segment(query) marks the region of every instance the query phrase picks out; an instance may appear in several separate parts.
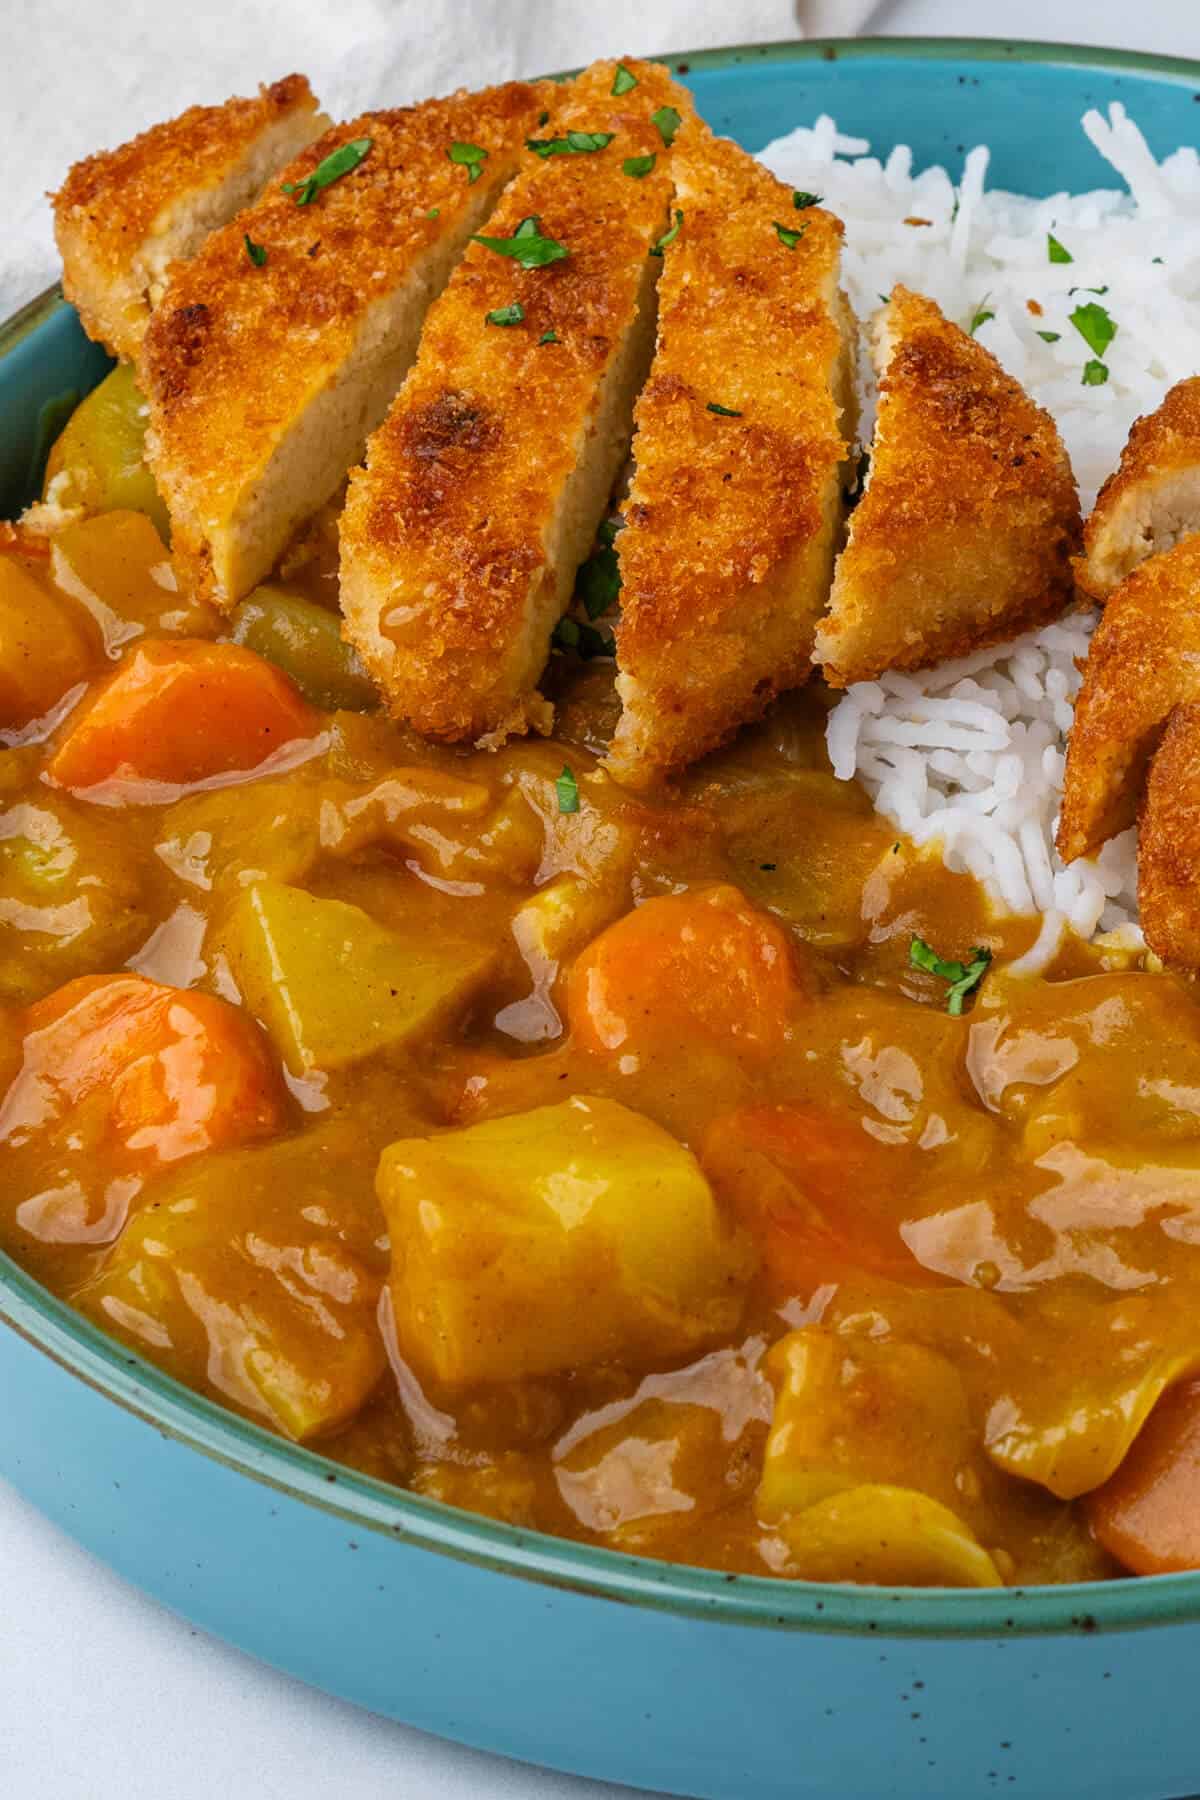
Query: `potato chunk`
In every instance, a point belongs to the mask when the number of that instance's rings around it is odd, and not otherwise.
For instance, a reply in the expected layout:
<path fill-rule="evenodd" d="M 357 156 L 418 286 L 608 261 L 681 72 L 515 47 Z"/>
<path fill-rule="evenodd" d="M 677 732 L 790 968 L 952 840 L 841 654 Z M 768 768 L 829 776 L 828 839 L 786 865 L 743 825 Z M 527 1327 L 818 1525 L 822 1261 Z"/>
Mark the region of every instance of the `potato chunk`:
<path fill-rule="evenodd" d="M 686 1353 L 737 1326 L 748 1268 L 745 1250 L 723 1227 L 713 1195 L 694 1158 L 659 1126 L 608 1099 L 575 1097 L 562 1103 L 433 1137 L 399 1141 L 383 1152 L 376 1187 L 389 1224 L 392 1249 L 391 1292 L 400 1347 L 422 1376 L 453 1386 L 521 1379 L 609 1359 L 637 1365 Z"/>
<path fill-rule="evenodd" d="M 341 1068 L 384 1050 L 407 1044 L 430 1030 L 466 1000 L 490 967 L 494 952 L 472 943 L 433 942 L 415 929 L 410 937 L 383 927 L 360 908 L 338 900 L 318 898 L 301 889 L 266 881 L 245 892 L 230 918 L 223 945 L 247 1006 L 260 1020 L 291 1070 L 297 1074 Z"/>
<path fill-rule="evenodd" d="M 0 555 L 0 728 L 18 728 L 47 713 L 102 660 L 99 639 L 83 611 L 40 579 L 26 560 Z"/>

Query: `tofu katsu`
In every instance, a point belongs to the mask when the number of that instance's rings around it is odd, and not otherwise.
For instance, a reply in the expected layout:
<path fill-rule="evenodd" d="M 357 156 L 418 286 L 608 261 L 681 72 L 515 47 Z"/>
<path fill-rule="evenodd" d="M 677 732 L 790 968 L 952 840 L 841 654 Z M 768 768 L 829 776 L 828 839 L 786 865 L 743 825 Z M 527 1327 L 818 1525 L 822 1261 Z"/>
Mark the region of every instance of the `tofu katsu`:
<path fill-rule="evenodd" d="M 1200 969 L 1200 702 L 1181 703 L 1172 713 L 1151 763 L 1139 814 L 1138 857 L 1138 895 L 1141 924 L 1148 945 L 1165 962 Z"/>
<path fill-rule="evenodd" d="M 341 527 L 341 589 L 346 631 L 396 713 L 432 739 L 500 742 L 509 734 L 550 727 L 552 707 L 537 690 L 555 626 L 570 602 L 575 579 L 627 454 L 634 398 L 649 365 L 653 344 L 655 283 L 670 225 L 672 139 L 691 109 L 687 96 L 659 65 L 628 60 L 596 64 L 559 93 L 484 234 L 476 237 L 428 318 L 416 364 L 351 484 Z"/>
<path fill-rule="evenodd" d="M 1156 410 L 1135 420 L 1117 468 L 1104 484 L 1084 528 L 1083 553 L 1075 562 L 1078 584 L 1094 599 L 1103 600 L 1146 558 L 1168 549 L 1185 536 L 1200 529 L 1200 377 L 1191 377 L 1174 385 Z"/>
<path fill-rule="evenodd" d="M 219 106 L 194 106 L 114 150 L 97 153 L 74 165 L 54 199 L 55 235 L 63 264 L 63 290 L 76 308 L 86 331 L 115 356 L 132 360 L 173 265 L 193 256 L 208 235 L 257 197 L 272 176 L 329 126 L 304 76 L 295 74 L 260 89 L 256 98 L 234 98 Z"/>
<path fill-rule="evenodd" d="M 880 383 L 878 413 L 866 489 L 851 518 L 848 541 L 836 567 L 828 615 L 817 630 L 815 657 L 830 685 L 840 688 L 893 669 L 913 670 L 958 656 L 1049 621 L 1072 602 L 1071 557 L 1079 543 L 1080 507 L 1069 460 L 1053 421 L 977 340 L 946 319 L 934 301 L 898 286 L 871 324 L 872 352 Z"/>
<path fill-rule="evenodd" d="M 176 270 L 143 342 L 138 371 L 150 407 L 149 456 L 171 516 L 175 566 L 191 589 L 228 608 L 267 574 L 299 526 L 334 495 L 384 413 L 413 359 L 427 306 L 443 286 L 466 240 L 484 221 L 556 87 L 520 82 L 358 118 L 328 131 L 282 172 L 267 194 L 208 240 L 193 261 Z"/>
<path fill-rule="evenodd" d="M 682 131 L 672 167 L 679 232 L 664 255 L 656 356 L 636 408 L 635 470 L 616 543 L 621 579 L 617 685 L 623 708 L 605 765 L 620 782 L 638 788 L 685 766 L 761 714 L 776 695 L 810 676 L 814 633 L 827 601 L 842 513 L 845 460 L 854 431 L 853 322 L 838 285 L 842 227 L 837 219 L 781 183 L 734 143 L 714 137 L 697 122 Z"/>

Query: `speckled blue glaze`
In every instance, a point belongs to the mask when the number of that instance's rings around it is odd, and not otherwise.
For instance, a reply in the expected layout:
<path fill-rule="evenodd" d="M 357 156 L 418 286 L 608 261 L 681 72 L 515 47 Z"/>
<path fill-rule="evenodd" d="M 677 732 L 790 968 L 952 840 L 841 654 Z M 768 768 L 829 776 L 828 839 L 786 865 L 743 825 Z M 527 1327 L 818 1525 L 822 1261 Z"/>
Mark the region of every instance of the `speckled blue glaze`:
<path fill-rule="evenodd" d="M 373 1483 L 281 1442 L 180 1388 L 99 1334 L 0 1256 L 0 1473 L 96 1555 L 183 1615 L 291 1673 L 382 1713 L 473 1744 L 582 1773 L 721 1800 L 1013 1794 L 1056 1800 L 1166 1800 L 1200 1791 L 1200 1737 L 1192 1698 L 1200 1657 L 1200 1575 L 1083 1587 L 966 1594 L 820 1587 L 678 1569 L 521 1532 Z M 753 148 L 824 109 L 883 152 L 898 140 L 958 171 L 964 147 L 990 142 L 993 182 L 1037 194 L 1107 179 L 1074 122 L 1087 105 L 1123 98 L 1159 153 L 1200 136 L 1200 65 L 1038 46 L 900 40 L 742 50 L 673 58 L 711 123 Z M 87 391 L 107 366 L 61 301 L 48 295 L 0 337 L 0 503 L 10 512 L 36 476 L 40 416 L 65 390 Z"/>

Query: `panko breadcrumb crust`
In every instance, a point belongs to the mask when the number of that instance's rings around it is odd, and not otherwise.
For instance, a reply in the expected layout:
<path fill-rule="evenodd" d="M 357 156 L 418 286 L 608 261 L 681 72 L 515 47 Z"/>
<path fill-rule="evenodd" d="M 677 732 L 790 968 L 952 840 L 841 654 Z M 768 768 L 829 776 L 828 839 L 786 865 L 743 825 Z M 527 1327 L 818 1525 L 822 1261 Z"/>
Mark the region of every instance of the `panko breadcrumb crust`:
<path fill-rule="evenodd" d="M 826 604 L 841 513 L 843 465 L 853 431 L 849 308 L 838 292 L 842 225 L 815 205 L 797 210 L 792 191 L 737 146 L 695 121 L 682 131 L 673 169 L 681 231 L 664 256 L 656 359 L 636 408 L 635 471 L 616 545 L 623 584 L 617 641 L 623 711 L 605 766 L 626 785 L 644 786 L 720 745 L 782 692 L 809 678 L 815 626 Z"/>
<path fill-rule="evenodd" d="M 538 138 L 560 137 L 570 130 L 613 133 L 612 141 L 598 152 L 541 157 L 529 152 L 486 229 L 491 238 L 510 239 L 524 218 L 537 217 L 544 236 L 568 247 L 568 257 L 531 269 L 473 242 L 427 319 L 419 356 L 383 426 L 369 443 L 365 469 L 354 474 L 341 524 L 342 586 L 346 631 L 398 715 L 435 740 L 500 739 L 510 732 L 550 725 L 551 707 L 535 690 L 549 651 L 549 631 L 570 600 L 575 571 L 547 559 L 546 538 L 592 425 L 600 383 L 636 321 L 651 247 L 666 229 L 670 152 L 650 114 L 668 105 L 683 114 L 691 102 L 660 65 L 625 59 L 637 86 L 614 96 L 617 62 L 597 63 L 557 94 Z M 524 313 L 514 326 L 491 325 L 486 315 L 517 302 Z M 640 178 L 625 171 L 625 161 L 650 156 L 657 160 Z M 623 441 L 612 446 L 610 481 L 622 460 Z"/>
<path fill-rule="evenodd" d="M 127 316 L 111 292 L 155 228 L 165 208 L 216 185 L 268 130 L 290 114 L 307 115 L 315 135 L 325 121 L 304 75 L 292 74 L 260 90 L 255 98 L 233 98 L 218 106 L 192 106 L 175 118 L 154 126 L 120 147 L 89 156 L 73 166 L 53 200 L 56 240 L 63 261 L 63 292 L 79 313 L 86 331 L 116 355 L 133 358 L 149 315 L 148 304 Z"/>
<path fill-rule="evenodd" d="M 1141 923 L 1147 943 L 1165 962 L 1200 969 L 1200 703 L 1190 702 L 1178 706 L 1171 715 L 1159 747 L 1153 757 L 1139 815 L 1138 854 L 1138 896 Z"/>
<path fill-rule="evenodd" d="M 1179 537 L 1200 528 L 1200 379 L 1197 375 L 1173 385 L 1158 408 L 1134 420 L 1117 469 L 1105 480 L 1084 528 L 1083 553 L 1075 562 L 1078 585 L 1094 599 L 1104 600 L 1137 565 L 1158 550 L 1170 548 Z M 1164 501 L 1179 481 L 1193 479 L 1195 492 L 1184 492 L 1182 515 L 1172 519 L 1164 542 L 1154 528 L 1153 511 L 1155 500 Z"/>
<path fill-rule="evenodd" d="M 516 83 L 367 115 L 330 129 L 289 165 L 256 204 L 210 237 L 197 257 L 177 271 L 143 341 L 139 372 L 152 412 L 148 446 L 152 466 L 171 513 L 175 562 L 191 587 L 228 604 L 240 596 L 222 592 L 213 575 L 211 537 L 230 530 L 271 458 L 346 364 L 370 307 L 406 281 L 427 251 L 455 229 L 464 211 L 509 178 L 520 146 L 556 90 L 554 83 Z M 366 159 L 301 206 L 282 184 L 299 185 L 336 149 L 362 137 L 372 140 Z M 477 188 L 467 165 L 449 159 L 453 143 L 470 143 L 487 152 Z M 267 253 L 260 267 L 247 255 L 246 234 Z M 309 514 L 330 497 L 312 494 Z"/>
<path fill-rule="evenodd" d="M 1034 402 L 982 344 L 947 320 L 933 301 L 899 286 L 874 321 L 875 354 L 882 381 L 868 486 L 851 519 L 848 543 L 838 562 L 828 616 L 818 630 L 816 656 L 829 683 L 837 688 L 875 677 L 889 669 L 911 670 L 956 657 L 1052 620 L 1074 599 L 1071 560 L 1081 536 L 1078 496 L 1067 454 L 1051 416 Z"/>
<path fill-rule="evenodd" d="M 1175 706 L 1200 699 L 1200 537 L 1192 537 L 1141 564 L 1111 596 L 1092 636 L 1068 744 L 1057 846 L 1065 862 L 1096 852 L 1104 842 L 1135 822 L 1149 762 Z"/>

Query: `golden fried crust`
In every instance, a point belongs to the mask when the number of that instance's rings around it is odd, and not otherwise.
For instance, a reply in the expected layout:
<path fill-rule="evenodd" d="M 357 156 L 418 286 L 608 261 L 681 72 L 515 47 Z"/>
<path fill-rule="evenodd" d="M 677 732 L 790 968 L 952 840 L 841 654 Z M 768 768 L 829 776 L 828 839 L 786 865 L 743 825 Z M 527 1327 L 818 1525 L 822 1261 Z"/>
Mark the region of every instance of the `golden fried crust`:
<path fill-rule="evenodd" d="M 1164 961 L 1194 969 L 1200 968 L 1200 704 L 1190 703 L 1179 706 L 1172 714 L 1152 762 L 1139 818 L 1138 861 L 1139 911 L 1147 943 Z"/>
<path fill-rule="evenodd" d="M 357 118 L 329 130 L 288 166 L 257 203 L 210 237 L 195 260 L 178 270 L 144 340 L 138 371 L 152 411 L 148 444 L 153 468 L 171 512 L 176 560 L 191 585 L 228 604 L 238 597 L 212 562 L 237 562 L 236 542 L 227 554 L 220 544 L 252 510 L 263 473 L 303 423 L 309 406 L 333 388 L 354 356 L 375 309 L 415 284 L 414 304 L 426 302 L 420 272 L 510 177 L 521 146 L 556 88 L 553 83 L 514 83 Z M 365 160 L 301 206 L 282 184 L 297 186 L 341 145 L 367 137 L 372 143 Z M 476 145 L 487 153 L 478 182 L 447 154 L 454 142 Z M 346 462 L 357 460 L 366 437 L 398 385 L 402 367 L 371 418 L 362 416 Z M 265 248 L 266 262 L 257 267 L 246 253 L 244 234 Z M 330 496 L 313 493 L 310 514 Z"/>
<path fill-rule="evenodd" d="M 193 106 L 171 121 L 156 125 L 121 147 L 86 158 L 73 166 L 53 200 L 56 237 L 63 261 L 63 291 L 78 310 L 86 330 L 118 355 L 133 356 L 149 311 L 143 291 L 124 302 L 112 293 L 125 287 L 132 263 L 172 210 L 217 188 L 274 128 L 291 118 L 301 136 L 315 136 L 323 121 L 306 77 L 295 73 L 260 89 L 256 98 L 234 98 L 219 106 Z M 299 146 L 289 133 L 286 148 L 264 169 L 264 178 Z"/>
<path fill-rule="evenodd" d="M 727 739 L 780 693 L 810 675 L 814 631 L 827 599 L 841 505 L 841 468 L 853 422 L 844 416 L 850 385 L 838 281 L 842 223 L 821 208 L 795 209 L 793 193 L 733 142 L 715 138 L 697 122 L 681 131 L 674 167 L 681 233 L 665 252 L 656 358 L 636 410 L 635 472 L 617 545 L 622 581 L 622 619 L 617 635 L 623 714 L 606 764 L 619 781 L 638 787 L 680 768 Z M 800 237 L 789 245 L 775 227 Z"/>
<path fill-rule="evenodd" d="M 419 356 L 384 424 L 369 443 L 366 470 L 355 473 L 341 526 L 343 606 L 348 636 L 362 654 L 395 710 L 428 736 L 444 739 L 479 738 L 547 723 L 550 709 L 534 690 L 549 651 L 549 632 L 570 598 L 575 561 L 585 553 L 627 445 L 628 419 L 600 424 L 600 394 L 648 300 L 649 249 L 666 228 L 670 154 L 649 115 L 667 104 L 683 113 L 690 104 L 660 66 L 625 60 L 638 85 L 617 98 L 611 94 L 617 64 L 597 63 L 557 96 L 541 139 L 575 130 L 612 132 L 612 143 L 596 153 L 540 158 L 529 152 L 487 227 L 487 236 L 508 240 L 524 218 L 535 215 L 545 236 L 568 247 L 569 257 L 530 270 L 474 242 L 426 320 Z M 591 513 L 568 532 L 561 521 L 564 491 L 584 457 L 597 457 L 604 467 L 604 490 L 588 502 Z M 517 302 L 525 315 L 515 326 L 489 325 L 487 314 Z M 624 172 L 626 159 L 655 155 L 655 168 L 640 180 Z"/>
<path fill-rule="evenodd" d="M 1197 536 L 1143 563 L 1111 596 L 1091 641 L 1069 740 L 1057 844 L 1065 861 L 1095 852 L 1109 838 L 1134 823 L 1148 763 L 1173 708 L 1200 698 L 1200 540 Z"/>
<path fill-rule="evenodd" d="M 849 542 L 838 563 L 828 617 L 818 631 L 816 655 L 830 684 L 839 687 L 894 669 L 917 669 L 1017 634 L 1056 616 L 1073 599 L 1070 558 L 1079 541 L 1079 504 L 1069 460 L 1054 423 L 983 346 L 945 318 L 933 302 L 898 286 L 873 328 L 881 376 L 879 410 L 868 487 L 851 519 Z"/>
<path fill-rule="evenodd" d="M 1103 484 L 1084 530 L 1084 551 L 1075 564 L 1078 584 L 1093 597 L 1102 600 L 1142 561 L 1200 528 L 1200 376 L 1177 382 L 1154 412 L 1139 417 L 1132 426 L 1117 469 Z"/>

